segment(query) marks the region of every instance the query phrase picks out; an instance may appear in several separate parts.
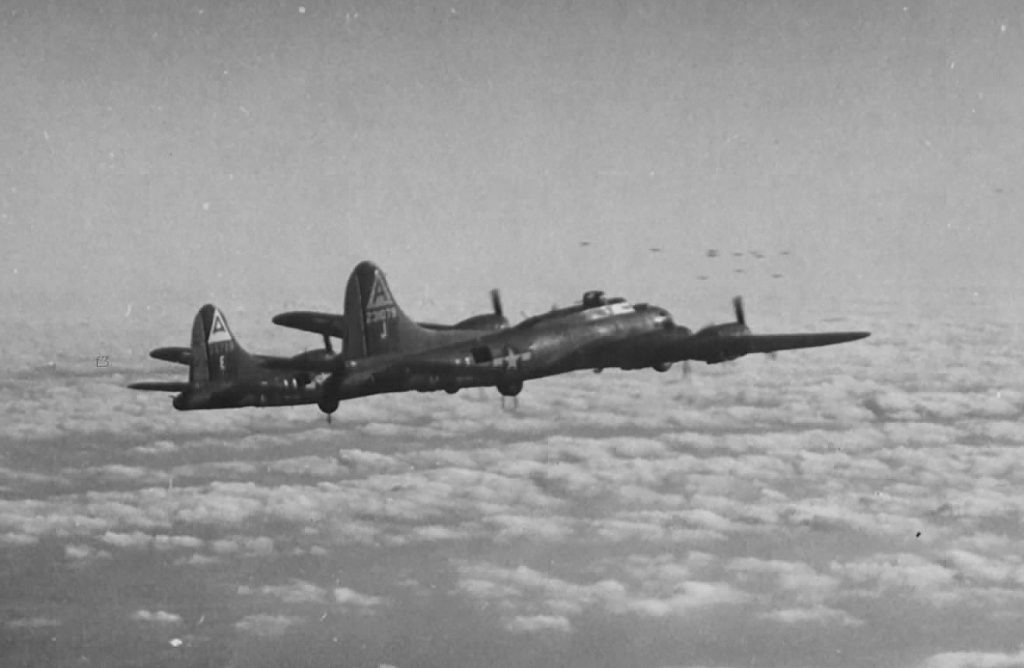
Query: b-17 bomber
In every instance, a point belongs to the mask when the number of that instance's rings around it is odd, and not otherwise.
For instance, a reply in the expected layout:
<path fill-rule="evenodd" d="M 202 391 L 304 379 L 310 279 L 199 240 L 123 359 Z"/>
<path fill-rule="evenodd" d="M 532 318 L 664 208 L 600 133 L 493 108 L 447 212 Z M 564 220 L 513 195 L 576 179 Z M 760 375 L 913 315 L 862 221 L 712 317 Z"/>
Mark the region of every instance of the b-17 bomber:
<path fill-rule="evenodd" d="M 188 383 L 134 383 L 135 389 L 179 392 L 173 403 L 179 410 L 316 403 L 329 418 L 343 400 L 383 393 L 444 390 L 452 394 L 467 387 L 495 387 L 503 397 L 517 397 L 526 381 L 586 369 L 598 371 L 608 368 L 668 370 L 674 363 L 694 361 L 716 364 L 751 354 L 838 344 L 870 336 L 864 331 L 757 335 L 748 328 L 741 299 L 734 299 L 735 321 L 694 331 L 676 323 L 669 312 L 659 306 L 606 297 L 602 291 L 586 291 L 580 303 L 527 318 L 513 326 L 504 318 L 499 293 L 492 291 L 493 313 L 481 314 L 452 325 L 420 323 L 408 317 L 396 302 L 382 270 L 369 260 L 358 264 L 347 281 L 343 314 L 302 311 L 279 314 L 273 322 L 324 336 L 325 348 L 290 357 L 247 354 L 232 336 L 221 312 L 209 304 L 196 315 L 191 348 L 157 348 L 151 356 L 190 365 Z M 331 337 L 343 339 L 342 350 L 336 354 L 330 344 Z"/>
<path fill-rule="evenodd" d="M 191 347 L 164 347 L 151 350 L 150 357 L 189 366 L 188 381 L 149 381 L 133 383 L 127 386 L 132 389 L 178 393 L 172 404 L 179 410 L 314 404 L 322 399 L 322 378 L 317 378 L 310 372 L 296 369 L 281 371 L 266 366 L 272 360 L 300 365 L 320 359 L 329 359 L 335 355 L 328 339 L 324 350 L 311 350 L 286 359 L 247 353 L 234 337 L 222 312 L 210 303 L 202 307 L 194 318 Z"/>

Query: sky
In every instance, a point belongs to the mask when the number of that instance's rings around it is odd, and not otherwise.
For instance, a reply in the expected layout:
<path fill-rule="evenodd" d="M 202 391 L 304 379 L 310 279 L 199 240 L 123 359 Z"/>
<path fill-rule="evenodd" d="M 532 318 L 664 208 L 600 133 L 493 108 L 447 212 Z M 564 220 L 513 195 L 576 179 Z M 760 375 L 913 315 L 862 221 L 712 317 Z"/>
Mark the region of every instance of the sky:
<path fill-rule="evenodd" d="M 918 666 L 928 668 L 1019 665 L 1022 582 L 1020 330 L 1024 18 L 1017 2 L 157 2 L 12 2 L 0 7 L 0 310 L 0 356 L 0 658 L 5 665 L 276 665 L 298 655 L 309 665 L 527 665 L 688 667 Z M 536 313 L 595 289 L 664 306 L 689 327 L 730 320 L 729 298 L 741 293 L 754 331 L 869 329 L 873 338 L 845 346 L 696 369 L 692 379 L 646 372 L 572 375 L 528 384 L 519 413 L 502 412 L 493 394 L 383 396 L 344 404 L 329 428 L 312 407 L 178 414 L 163 395 L 126 392 L 125 383 L 181 373 L 145 357 L 157 345 L 185 345 L 198 306 L 216 302 L 247 349 L 286 354 L 319 345 L 316 338 L 271 326 L 270 316 L 287 308 L 340 311 L 348 271 L 364 258 L 380 263 L 402 308 L 420 320 L 454 321 L 488 309 L 487 289 L 500 287 L 508 314 Z"/>
<path fill-rule="evenodd" d="M 56 352 L 114 344 L 142 360 L 146 347 L 133 341 L 148 332 L 185 329 L 192 313 L 205 301 L 254 314 L 267 343 L 280 340 L 266 319 L 283 308 L 340 308 L 346 275 L 359 260 L 376 260 L 424 319 L 453 319 L 486 307 L 486 289 L 501 287 L 511 308 L 532 313 L 596 288 L 663 305 L 689 324 L 713 320 L 739 292 L 801 321 L 826 317 L 828 308 L 883 292 L 917 307 L 952 287 L 1003 291 L 988 299 L 1014 309 L 1024 231 L 1020 227 L 1023 131 L 1017 122 L 1024 100 L 1024 27 L 1018 3 L 758 2 L 502 3 L 104 2 L 8 2 L 0 13 L 0 71 L 7 91 L 0 103 L 0 165 L 5 176 L 0 208 L 4 279 L 0 305 L 26 327 L 64 322 L 87 325 L 50 346 Z M 765 252 L 766 260 L 745 264 L 728 253 Z M 708 248 L 722 250 L 727 262 L 709 262 Z"/>

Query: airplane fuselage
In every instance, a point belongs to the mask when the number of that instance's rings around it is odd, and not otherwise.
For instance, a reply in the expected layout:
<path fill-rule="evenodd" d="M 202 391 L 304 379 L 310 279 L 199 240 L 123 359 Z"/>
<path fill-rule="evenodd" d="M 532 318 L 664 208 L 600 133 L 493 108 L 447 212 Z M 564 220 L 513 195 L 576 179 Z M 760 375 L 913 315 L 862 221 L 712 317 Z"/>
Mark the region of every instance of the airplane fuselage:
<path fill-rule="evenodd" d="M 177 410 L 192 410 L 249 407 L 259 407 L 318 404 L 324 398 L 324 383 L 329 375 L 327 373 L 313 378 L 301 374 L 272 374 L 258 375 L 224 384 L 186 390 L 174 398 L 173 405 Z"/>
<path fill-rule="evenodd" d="M 496 386 L 503 394 L 516 395 L 524 381 L 582 369 L 609 366 L 634 368 L 636 338 L 660 330 L 669 319 L 667 311 L 654 307 L 617 303 L 578 311 L 552 318 L 531 319 L 511 328 L 467 339 L 416 353 L 371 357 L 347 361 L 343 370 L 333 375 L 326 383 L 327 400 L 340 400 L 387 392 L 446 390 L 452 392 L 465 387 Z M 419 370 L 425 366 L 436 366 L 437 372 Z M 387 373 L 375 372 L 382 367 L 390 367 Z M 481 369 L 489 371 L 485 377 L 480 374 Z"/>

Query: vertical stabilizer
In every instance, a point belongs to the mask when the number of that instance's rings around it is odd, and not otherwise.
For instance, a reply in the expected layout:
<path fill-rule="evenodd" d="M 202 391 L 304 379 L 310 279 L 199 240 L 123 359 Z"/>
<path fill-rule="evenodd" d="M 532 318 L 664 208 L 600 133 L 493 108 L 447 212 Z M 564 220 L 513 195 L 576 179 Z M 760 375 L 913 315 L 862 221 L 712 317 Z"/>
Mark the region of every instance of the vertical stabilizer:
<path fill-rule="evenodd" d="M 191 357 L 189 383 L 193 388 L 230 383 L 238 378 L 239 374 L 249 363 L 249 356 L 235 339 L 222 312 L 211 304 L 206 304 L 199 311 L 194 320 L 191 344 Z"/>
<path fill-rule="evenodd" d="M 357 265 L 350 277 L 346 288 L 345 305 L 346 322 L 348 329 L 344 352 L 348 359 L 402 352 L 415 352 L 429 346 L 432 341 L 430 332 L 419 326 L 404 314 L 395 301 L 383 272 L 373 262 L 365 261 Z"/>

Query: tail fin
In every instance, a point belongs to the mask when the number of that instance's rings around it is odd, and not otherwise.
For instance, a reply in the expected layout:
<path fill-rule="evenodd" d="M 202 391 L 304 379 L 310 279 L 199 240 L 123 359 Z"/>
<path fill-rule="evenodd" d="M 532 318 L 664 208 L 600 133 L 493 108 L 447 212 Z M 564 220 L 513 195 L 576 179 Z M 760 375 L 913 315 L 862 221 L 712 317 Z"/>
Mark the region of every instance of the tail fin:
<path fill-rule="evenodd" d="M 221 311 L 211 304 L 206 304 L 199 311 L 195 317 L 192 331 L 189 385 L 194 388 L 228 383 L 238 378 L 239 372 L 251 363 L 250 357 L 233 336 Z"/>
<path fill-rule="evenodd" d="M 394 299 L 383 272 L 373 262 L 365 261 L 357 265 L 350 276 L 346 289 L 345 306 L 346 323 L 348 329 L 344 352 L 347 359 L 351 359 L 400 352 L 415 352 L 427 347 L 433 343 L 431 332 L 419 326 L 404 314 Z"/>

